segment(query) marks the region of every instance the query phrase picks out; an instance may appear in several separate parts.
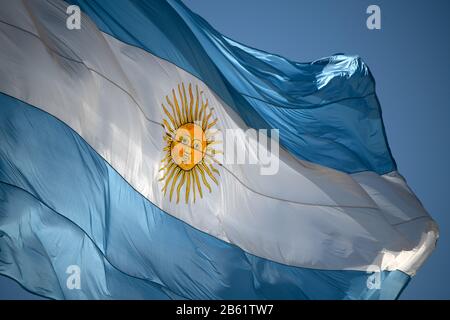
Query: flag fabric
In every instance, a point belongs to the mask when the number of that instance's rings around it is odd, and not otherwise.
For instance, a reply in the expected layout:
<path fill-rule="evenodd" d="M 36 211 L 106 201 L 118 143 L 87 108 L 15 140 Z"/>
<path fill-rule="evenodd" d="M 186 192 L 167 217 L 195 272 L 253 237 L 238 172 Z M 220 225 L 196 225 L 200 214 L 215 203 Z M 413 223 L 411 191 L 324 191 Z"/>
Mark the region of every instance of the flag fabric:
<path fill-rule="evenodd" d="M 309 63 L 299 63 L 245 46 L 222 35 L 178 1 L 85 0 L 0 1 L 0 271 L 33 293 L 58 299 L 395 299 L 434 249 L 439 229 L 398 172 L 386 139 L 372 75 L 360 57 L 339 54 Z M 222 142 L 215 138 L 226 132 L 250 129 L 278 129 L 280 150 L 274 159 L 277 171 L 265 175 L 266 164 L 224 162 Z M 236 136 L 236 152 L 246 152 L 251 156 L 268 150 L 261 140 Z M 66 28 L 67 8 L 73 4 L 81 8 L 80 30 Z M 276 147 L 276 131 L 266 137 Z"/>

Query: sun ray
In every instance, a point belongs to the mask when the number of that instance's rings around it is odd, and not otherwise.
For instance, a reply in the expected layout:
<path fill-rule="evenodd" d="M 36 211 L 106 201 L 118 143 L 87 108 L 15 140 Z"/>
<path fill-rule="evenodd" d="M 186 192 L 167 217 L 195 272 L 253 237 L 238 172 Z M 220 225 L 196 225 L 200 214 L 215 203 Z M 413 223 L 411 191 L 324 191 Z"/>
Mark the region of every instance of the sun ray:
<path fill-rule="evenodd" d="M 186 115 L 186 119 L 189 123 L 193 121 L 190 119 L 190 115 L 188 103 L 187 98 L 184 82 L 182 82 L 182 88 L 184 104 L 185 111 Z"/>
<path fill-rule="evenodd" d="M 163 121 L 163 123 L 166 129 L 166 131 L 168 131 L 173 134 L 174 133 L 174 129 L 172 129 L 172 128 L 169 124 L 165 118 Z"/>
<path fill-rule="evenodd" d="M 166 155 L 162 161 L 161 159 L 161 163 L 160 167 L 159 172 L 163 171 L 165 173 L 170 167 L 170 165 L 174 162 L 170 161 L 170 155 Z"/>
<path fill-rule="evenodd" d="M 176 113 L 178 117 L 180 120 L 180 126 L 184 124 L 184 120 L 181 114 L 178 102 L 174 88 L 172 91 L 174 104 L 175 106 Z"/>
<path fill-rule="evenodd" d="M 213 192 L 212 191 L 211 187 L 206 178 L 203 168 L 201 166 L 197 166 L 198 170 L 199 171 L 203 182 L 206 187 L 208 188 L 209 192 Z"/>
<path fill-rule="evenodd" d="M 166 196 L 167 188 L 174 175 L 174 173 L 182 169 L 179 169 L 176 165 L 170 170 L 170 174 L 164 179 L 166 180 L 164 185 L 162 189 L 162 190 Z"/>
<path fill-rule="evenodd" d="M 176 165 L 172 162 L 170 162 L 160 168 L 159 171 L 163 171 L 167 169 L 166 173 L 165 171 L 166 175 L 168 171 L 172 166 Z M 159 179 L 162 180 L 165 178 L 165 174 L 162 178 Z"/>
<path fill-rule="evenodd" d="M 198 189 L 200 197 L 201 198 L 203 198 L 203 195 L 201 186 L 198 176 L 197 171 L 193 171 L 193 176 L 194 174 L 195 179 Z"/>
<path fill-rule="evenodd" d="M 167 102 L 171 108 L 173 117 L 176 123 L 176 127 L 178 128 L 181 124 L 180 119 L 177 118 L 177 114 L 176 114 L 174 105 L 173 104 L 170 100 L 168 96 L 166 96 L 166 100 Z"/>
<path fill-rule="evenodd" d="M 188 203 L 189 196 L 190 192 L 191 178 L 191 171 L 187 171 L 186 174 L 186 189 L 185 198 L 185 202 Z"/>
<path fill-rule="evenodd" d="M 205 133 L 205 134 L 207 141 L 208 144 L 212 142 L 216 141 L 216 140 L 215 136 L 221 132 L 218 130 L 215 132 L 210 131 L 212 130 L 207 130 Z"/>
<path fill-rule="evenodd" d="M 176 169 L 177 168 L 175 164 L 173 163 L 171 163 L 169 167 L 167 169 L 163 175 L 159 180 L 160 181 L 166 180 L 166 181 L 170 180 L 173 173 Z M 165 187 L 161 188 L 164 189 L 164 188 Z"/>
<path fill-rule="evenodd" d="M 168 134 L 170 133 L 165 133 L 167 134 L 163 136 L 163 140 L 166 141 L 167 144 L 171 143 L 172 140 L 170 135 Z"/>
<path fill-rule="evenodd" d="M 218 150 L 214 149 L 211 147 L 209 148 L 207 148 L 205 154 L 206 155 L 213 157 L 217 154 L 223 154 L 222 150 Z"/>
<path fill-rule="evenodd" d="M 176 202 L 178 205 L 180 197 L 180 193 L 181 189 L 185 182 L 187 173 L 184 171 L 182 171 L 181 174 L 181 179 L 178 185 L 177 190 L 177 198 Z"/>
<path fill-rule="evenodd" d="M 208 154 L 204 154 L 208 157 L 205 157 L 204 161 L 211 161 L 220 166 L 223 165 L 213 156 Z"/>
<path fill-rule="evenodd" d="M 166 154 L 162 160 L 161 161 L 161 165 L 165 165 L 163 164 L 168 160 L 170 160 L 170 155 L 171 157 L 170 153 L 166 153 Z M 158 171 L 161 171 L 165 168 L 163 167 Z M 174 163 L 170 161 L 169 163 Z"/>
<path fill-rule="evenodd" d="M 199 113 L 198 118 L 197 120 L 201 123 L 203 123 L 204 117 L 204 113 L 206 113 L 206 109 L 208 105 L 208 100 L 207 98 L 205 103 L 204 104 L 202 100 L 202 105 Z"/>
<path fill-rule="evenodd" d="M 194 172 L 195 171 L 191 170 L 189 172 L 190 177 L 191 175 L 192 185 L 193 200 L 194 204 L 196 200 L 196 192 L 195 183 Z"/>
<path fill-rule="evenodd" d="M 183 124 L 188 122 L 187 119 L 186 115 L 185 108 L 184 98 L 182 93 L 180 84 L 178 84 L 177 89 L 178 87 L 178 92 L 180 103 L 180 109 L 183 120 Z"/>
<path fill-rule="evenodd" d="M 220 176 L 220 172 L 211 164 L 210 165 L 210 169 L 215 173 Z"/>
<path fill-rule="evenodd" d="M 205 133 L 205 134 L 209 136 L 213 136 L 221 132 L 221 131 L 217 129 L 210 128 L 206 130 Z"/>
<path fill-rule="evenodd" d="M 217 186 L 218 184 L 218 182 L 216 178 L 215 178 L 213 174 L 208 167 L 204 162 L 201 162 L 199 165 L 200 167 L 204 169 L 207 174 L 216 184 Z"/>
<path fill-rule="evenodd" d="M 210 118 L 212 115 L 212 113 L 213 109 L 211 109 L 208 115 L 208 116 L 205 117 L 202 122 L 202 126 L 203 130 L 206 130 L 207 128 L 208 122 Z M 206 115 L 206 112 L 205 113 Z"/>
<path fill-rule="evenodd" d="M 214 141 L 208 142 L 208 147 L 210 147 L 214 145 L 223 143 L 223 141 L 219 140 L 212 140 Z"/>
<path fill-rule="evenodd" d="M 218 120 L 217 118 L 215 119 L 209 124 L 208 125 L 206 129 L 207 131 L 209 129 L 215 125 L 216 125 L 216 124 Z"/>
<path fill-rule="evenodd" d="M 172 199 L 174 188 L 178 179 L 179 178 L 181 173 L 183 170 L 179 168 L 178 168 L 177 172 L 173 178 L 172 181 L 170 192 L 170 196 L 169 198 L 171 202 Z"/>
<path fill-rule="evenodd" d="M 166 193 L 166 191 L 169 184 L 172 179 L 174 174 L 179 168 L 175 165 L 171 168 L 171 169 L 167 171 L 166 177 L 165 177 L 160 180 L 166 180 L 166 182 L 161 190 L 162 192 L 163 190 L 165 195 Z"/>
<path fill-rule="evenodd" d="M 190 104 L 189 108 L 190 112 L 190 121 L 192 122 L 194 121 L 194 117 L 193 108 L 194 100 L 192 90 L 192 86 L 190 82 L 188 88 L 190 100 Z"/>
<path fill-rule="evenodd" d="M 197 85 L 196 86 L 196 93 L 195 110 L 195 116 L 194 121 L 198 119 L 198 115 L 199 101 L 199 89 Z"/>
<path fill-rule="evenodd" d="M 176 123 L 174 118 L 173 117 L 167 109 L 163 103 L 160 105 L 162 105 L 164 113 L 166 114 L 170 121 L 173 126 L 174 127 L 176 128 L 177 127 L 177 123 Z"/>

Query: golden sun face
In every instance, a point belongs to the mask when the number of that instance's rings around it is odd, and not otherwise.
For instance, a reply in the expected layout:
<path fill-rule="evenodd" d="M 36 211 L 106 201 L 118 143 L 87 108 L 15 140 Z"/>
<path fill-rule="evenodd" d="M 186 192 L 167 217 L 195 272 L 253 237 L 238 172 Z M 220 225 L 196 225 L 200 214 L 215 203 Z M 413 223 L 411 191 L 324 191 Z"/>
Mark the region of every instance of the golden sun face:
<path fill-rule="evenodd" d="M 205 134 L 200 126 L 192 123 L 187 123 L 178 128 L 175 133 L 175 138 L 171 145 L 171 156 L 174 162 L 183 170 L 191 170 L 196 165 L 203 160 L 204 155 L 207 143 Z"/>
<path fill-rule="evenodd" d="M 203 195 L 203 188 L 206 187 L 211 192 L 211 186 L 208 180 L 212 180 L 218 186 L 218 180 L 219 172 L 215 166 L 218 162 L 214 157 L 220 150 L 213 149 L 216 142 L 213 136 L 220 131 L 214 129 L 218 119 L 212 119 L 213 111 L 208 105 L 208 100 L 204 101 L 197 85 L 195 87 L 195 96 L 190 83 L 187 92 L 183 82 L 176 92 L 173 88 L 171 97 L 166 96 L 166 104 L 162 104 L 163 111 L 167 118 L 163 119 L 163 124 L 165 131 L 163 138 L 166 144 L 164 148 L 165 155 L 161 162 L 161 168 L 162 176 L 159 180 L 163 182 L 162 190 L 165 197 L 168 190 L 170 190 L 170 202 L 176 192 L 176 204 L 180 199 L 180 195 L 184 192 L 186 204 L 190 198 L 195 202 L 198 193 L 201 199 Z"/>

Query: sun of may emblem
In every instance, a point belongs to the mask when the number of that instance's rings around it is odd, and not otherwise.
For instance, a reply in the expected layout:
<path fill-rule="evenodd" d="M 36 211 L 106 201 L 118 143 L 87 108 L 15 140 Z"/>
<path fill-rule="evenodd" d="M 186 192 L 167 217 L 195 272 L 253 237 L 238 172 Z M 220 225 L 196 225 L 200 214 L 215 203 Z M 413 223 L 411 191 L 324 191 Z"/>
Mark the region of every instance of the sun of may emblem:
<path fill-rule="evenodd" d="M 191 196 L 195 204 L 197 193 L 202 199 L 205 186 L 211 193 L 211 186 L 208 179 L 218 185 L 219 172 L 215 166 L 219 163 L 214 156 L 222 151 L 213 148 L 220 142 L 215 140 L 215 136 L 219 131 L 214 128 L 217 122 L 217 118 L 213 118 L 213 109 L 208 106 L 208 98 L 204 102 L 203 95 L 196 84 L 195 91 L 190 83 L 186 88 L 183 82 L 177 89 L 173 89 L 171 95 L 166 95 L 162 108 L 167 118 L 163 119 L 165 147 L 162 149 L 165 153 L 161 163 L 162 176 L 159 180 L 163 182 L 162 191 L 165 197 L 169 189 L 169 198 L 171 202 L 175 191 L 176 195 L 176 203 L 179 203 L 180 197 L 183 193 L 187 204 Z"/>

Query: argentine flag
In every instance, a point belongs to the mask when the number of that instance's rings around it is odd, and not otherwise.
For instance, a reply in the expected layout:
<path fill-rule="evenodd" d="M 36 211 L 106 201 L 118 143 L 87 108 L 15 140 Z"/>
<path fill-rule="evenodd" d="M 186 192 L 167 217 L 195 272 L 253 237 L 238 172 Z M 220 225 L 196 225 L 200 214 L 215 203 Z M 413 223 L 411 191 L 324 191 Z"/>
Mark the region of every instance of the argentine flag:
<path fill-rule="evenodd" d="M 439 229 L 397 171 L 386 139 L 372 75 L 360 57 L 336 55 L 309 63 L 299 63 L 243 45 L 222 35 L 177 0 L 160 1 L 146 0 L 0 0 L 0 273 L 15 280 L 31 292 L 55 299 L 395 299 L 434 249 Z M 81 9 L 80 29 L 68 28 L 67 19 L 77 8 Z M 245 161 L 227 161 L 229 139 L 235 155 L 246 154 Z M 229 132 L 257 133 L 231 136 Z"/>

